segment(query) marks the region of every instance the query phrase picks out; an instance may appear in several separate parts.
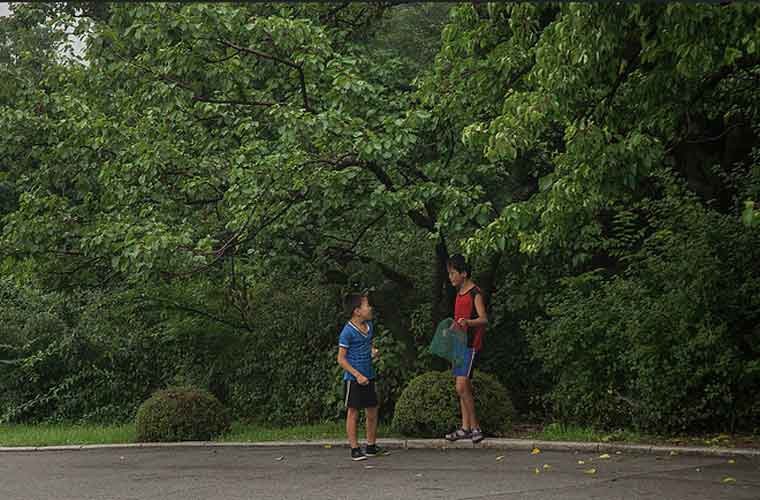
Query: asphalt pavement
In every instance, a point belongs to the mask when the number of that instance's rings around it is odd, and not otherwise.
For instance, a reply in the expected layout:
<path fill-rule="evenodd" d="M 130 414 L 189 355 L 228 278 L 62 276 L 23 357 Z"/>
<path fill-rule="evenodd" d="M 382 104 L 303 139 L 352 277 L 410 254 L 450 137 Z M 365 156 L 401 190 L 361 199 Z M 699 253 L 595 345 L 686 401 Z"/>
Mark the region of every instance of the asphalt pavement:
<path fill-rule="evenodd" d="M 449 499 L 466 500 L 511 499 L 562 500 L 586 499 L 760 500 L 760 457 L 734 457 L 557 451 L 503 450 L 484 448 L 458 449 L 391 449 L 389 455 L 372 458 L 362 462 L 351 462 L 346 448 L 337 446 L 198 447 L 88 449 L 76 451 L 20 451 L 0 454 L 0 500 L 147 500 L 170 499 L 186 500 L 217 499 L 241 500 L 296 499 Z"/>

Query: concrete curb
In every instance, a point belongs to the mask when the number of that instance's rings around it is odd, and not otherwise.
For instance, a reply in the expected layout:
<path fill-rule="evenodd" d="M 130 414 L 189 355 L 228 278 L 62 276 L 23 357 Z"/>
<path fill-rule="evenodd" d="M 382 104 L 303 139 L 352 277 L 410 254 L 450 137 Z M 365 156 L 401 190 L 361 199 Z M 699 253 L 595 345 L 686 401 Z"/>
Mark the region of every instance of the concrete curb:
<path fill-rule="evenodd" d="M 389 449 L 467 449 L 480 448 L 501 450 L 528 451 L 538 448 L 543 451 L 581 452 L 590 453 L 615 453 L 700 456 L 760 458 L 760 449 L 743 449 L 719 447 L 694 447 L 612 443 L 549 441 L 497 438 L 487 439 L 476 445 L 469 442 L 451 442 L 441 439 L 399 439 L 385 438 L 378 440 L 378 444 Z M 133 443 L 121 444 L 50 446 L 0 447 L 0 453 L 13 452 L 74 451 L 119 449 L 182 448 L 196 448 L 200 447 L 213 448 L 267 448 L 296 446 L 301 447 L 347 447 L 345 440 L 315 440 L 307 441 L 236 442 Z"/>

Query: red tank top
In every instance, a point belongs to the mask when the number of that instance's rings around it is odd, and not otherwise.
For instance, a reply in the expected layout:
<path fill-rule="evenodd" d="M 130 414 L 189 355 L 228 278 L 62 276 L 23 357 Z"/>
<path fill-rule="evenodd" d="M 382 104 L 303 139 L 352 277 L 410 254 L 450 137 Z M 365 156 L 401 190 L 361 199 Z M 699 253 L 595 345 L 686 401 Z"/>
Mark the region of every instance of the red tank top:
<path fill-rule="evenodd" d="M 477 295 L 481 293 L 480 289 L 476 286 L 474 286 L 464 294 L 457 294 L 454 306 L 454 320 L 456 321 L 461 318 L 472 319 L 478 318 L 478 314 L 474 302 Z M 478 352 L 482 347 L 482 341 L 485 330 L 485 325 L 473 327 L 468 327 L 467 332 L 468 342 L 468 346 Z"/>

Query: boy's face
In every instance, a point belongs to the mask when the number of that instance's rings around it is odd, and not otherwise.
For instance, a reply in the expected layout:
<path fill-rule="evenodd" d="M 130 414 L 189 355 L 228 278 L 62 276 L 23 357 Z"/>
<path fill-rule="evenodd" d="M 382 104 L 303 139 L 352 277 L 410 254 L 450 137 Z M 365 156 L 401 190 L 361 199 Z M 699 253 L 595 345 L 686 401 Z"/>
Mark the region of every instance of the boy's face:
<path fill-rule="evenodd" d="M 354 309 L 354 314 L 362 320 L 365 321 L 373 319 L 373 309 L 369 302 L 368 297 L 363 297 L 362 301 L 360 306 Z"/>
<path fill-rule="evenodd" d="M 448 276 L 451 283 L 455 288 L 460 288 L 464 282 L 467 277 L 467 273 L 460 272 L 454 269 L 451 265 L 448 268 Z"/>

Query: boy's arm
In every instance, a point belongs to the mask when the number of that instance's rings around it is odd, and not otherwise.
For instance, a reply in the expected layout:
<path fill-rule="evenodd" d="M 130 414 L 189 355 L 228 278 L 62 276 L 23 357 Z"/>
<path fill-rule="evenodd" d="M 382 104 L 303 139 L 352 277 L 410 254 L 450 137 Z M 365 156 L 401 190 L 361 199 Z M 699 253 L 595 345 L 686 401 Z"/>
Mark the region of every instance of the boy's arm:
<path fill-rule="evenodd" d="M 371 356 L 373 360 L 379 356 L 379 351 L 376 347 L 375 343 L 374 326 L 374 322 L 370 322 L 370 326 L 373 330 L 373 333 L 371 345 Z"/>
<path fill-rule="evenodd" d="M 347 348 L 340 346 L 338 354 L 337 359 L 338 364 L 346 371 L 353 375 L 356 379 L 359 384 L 364 385 L 368 384 L 368 379 L 351 365 L 346 358 Z"/>
<path fill-rule="evenodd" d="M 488 320 L 487 313 L 484 300 L 482 294 L 478 293 L 474 298 L 474 303 L 478 318 L 474 319 L 464 319 L 464 325 L 470 327 L 475 327 L 488 324 Z"/>

